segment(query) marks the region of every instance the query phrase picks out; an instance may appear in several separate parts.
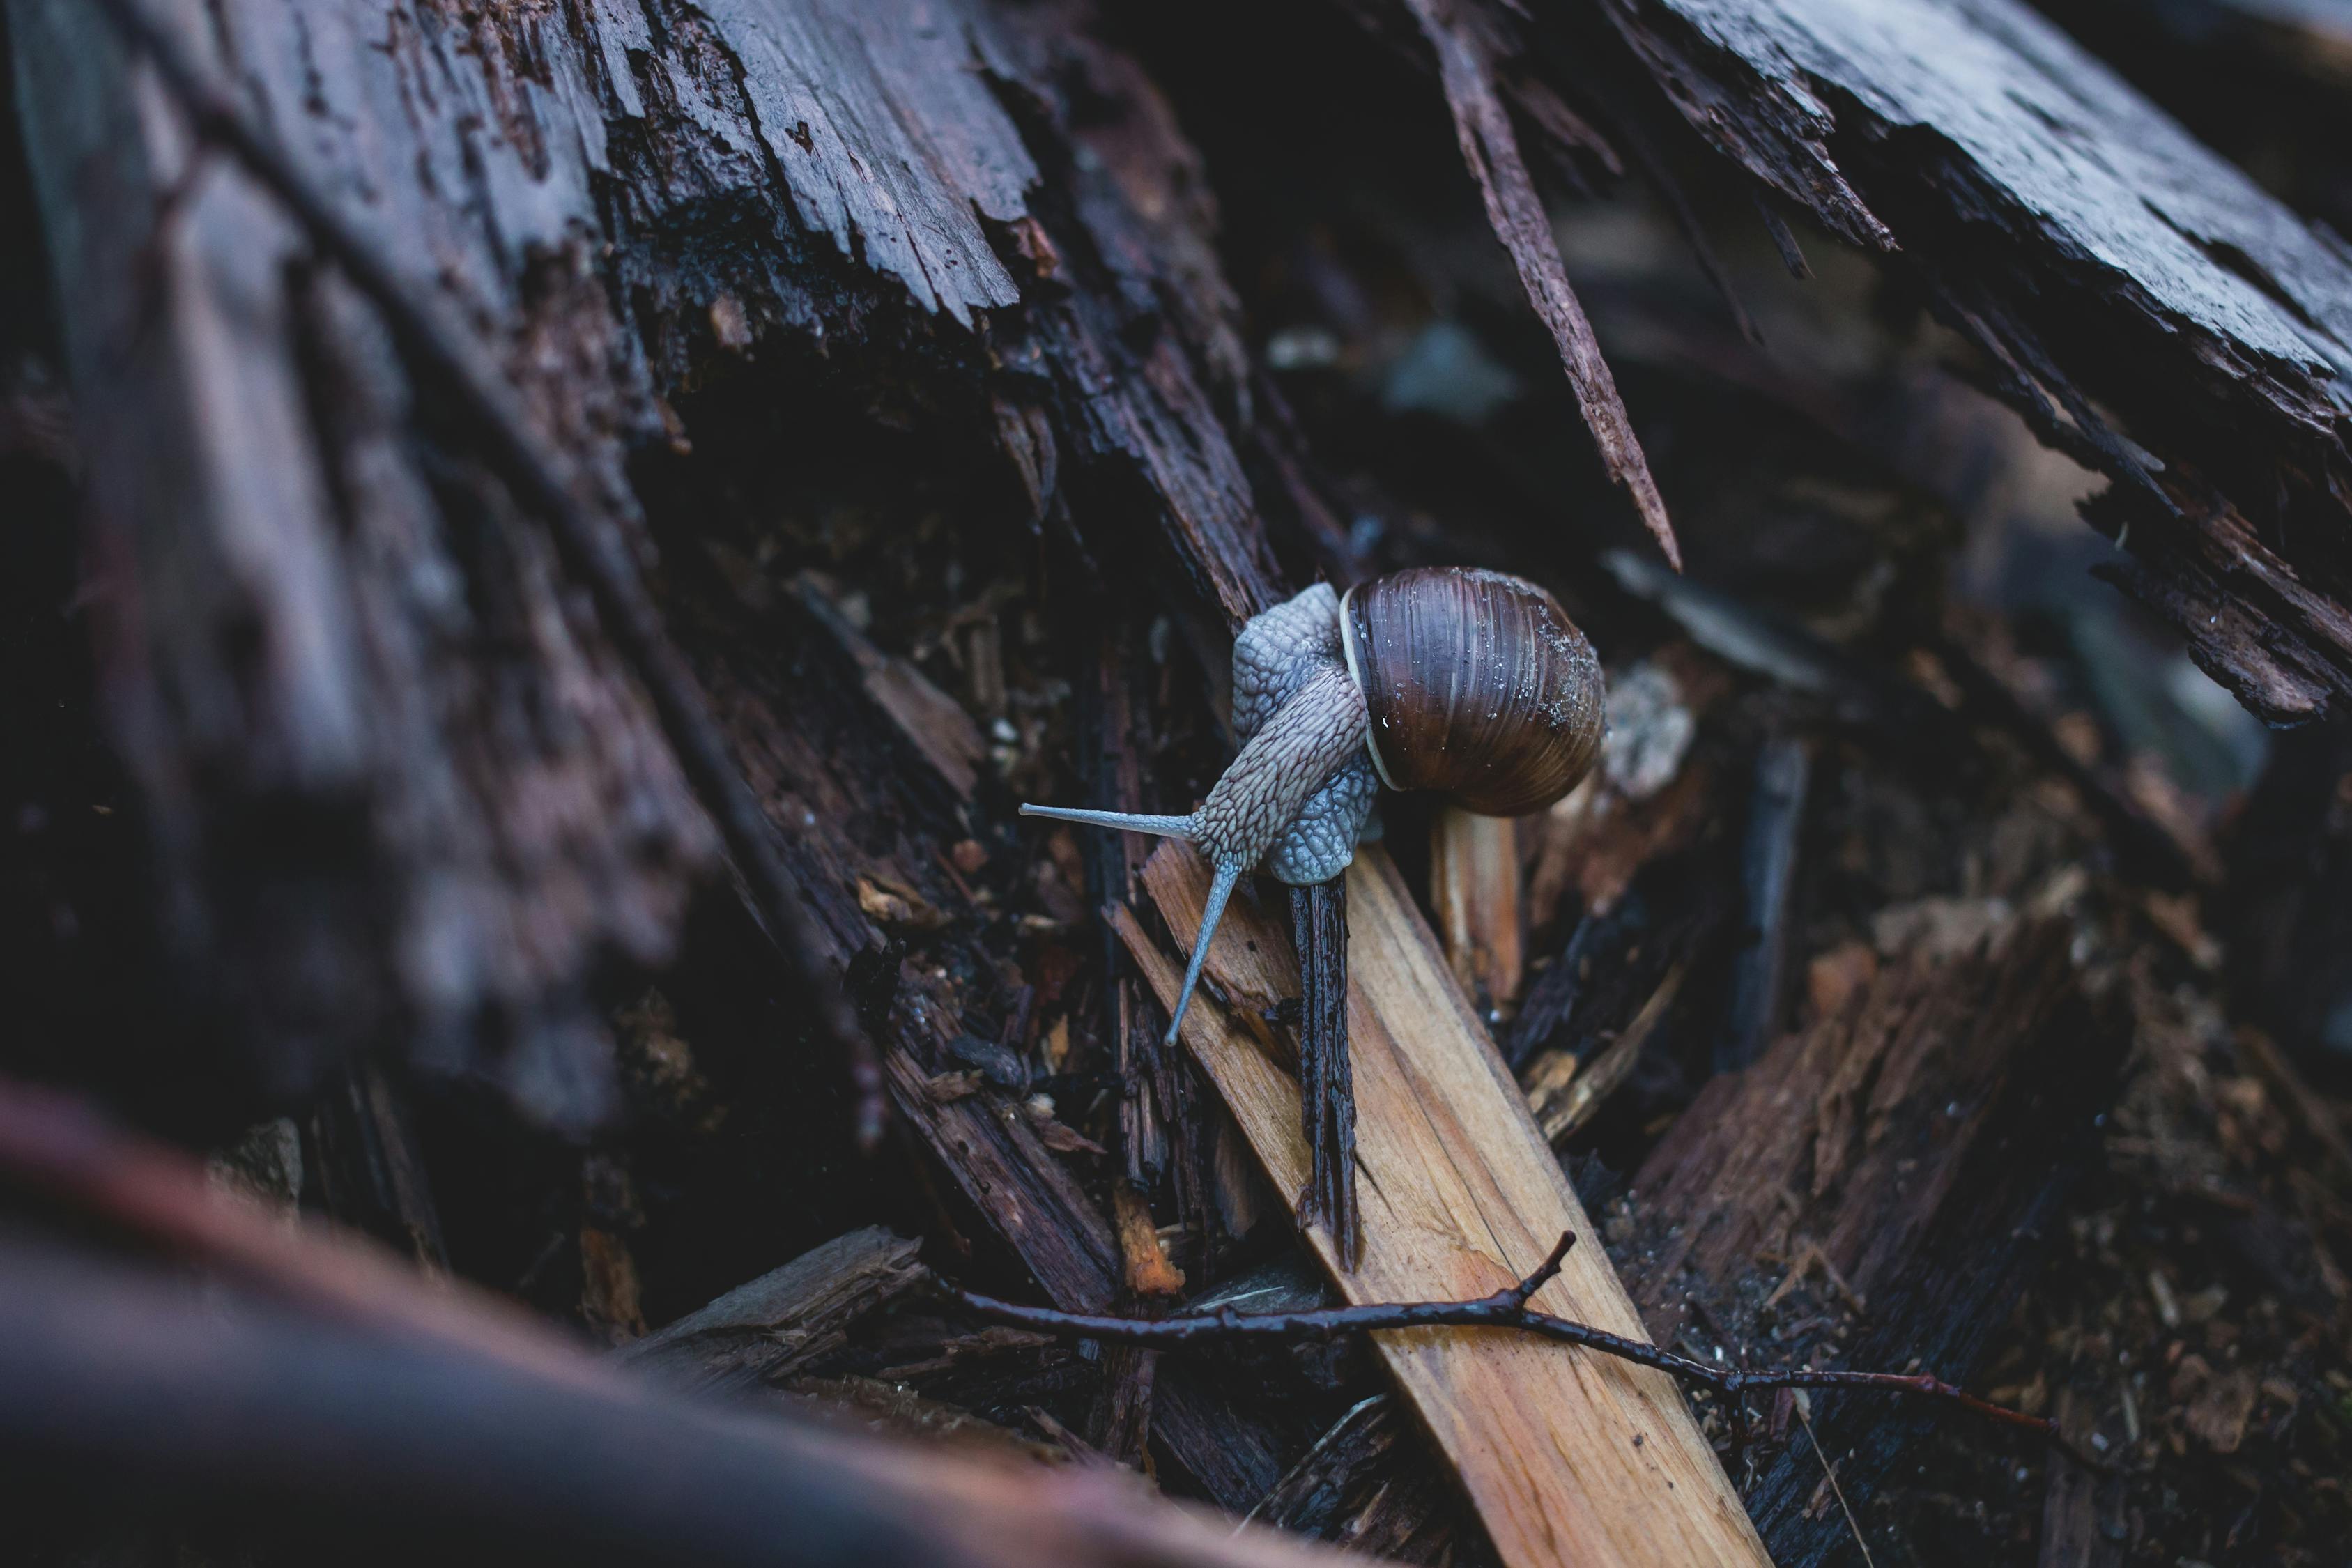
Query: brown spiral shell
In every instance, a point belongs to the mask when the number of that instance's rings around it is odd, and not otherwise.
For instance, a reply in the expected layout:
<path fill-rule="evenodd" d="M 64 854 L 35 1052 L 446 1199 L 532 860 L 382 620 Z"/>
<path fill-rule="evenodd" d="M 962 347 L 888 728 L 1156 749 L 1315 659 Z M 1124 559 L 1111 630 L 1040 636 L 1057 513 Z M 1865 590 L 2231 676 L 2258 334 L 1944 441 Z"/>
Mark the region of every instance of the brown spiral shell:
<path fill-rule="evenodd" d="M 1446 567 L 1412 569 L 1359 585 L 1344 598 L 1340 616 L 1343 648 L 1369 709 L 1370 752 L 1384 782 L 1396 790 L 1437 790 L 1468 811 L 1489 816 L 1523 816 L 1559 799 L 1584 776 L 1597 759 L 1605 732 L 1604 680 L 1591 646 L 1549 592 L 1521 578 L 1485 570 Z"/>

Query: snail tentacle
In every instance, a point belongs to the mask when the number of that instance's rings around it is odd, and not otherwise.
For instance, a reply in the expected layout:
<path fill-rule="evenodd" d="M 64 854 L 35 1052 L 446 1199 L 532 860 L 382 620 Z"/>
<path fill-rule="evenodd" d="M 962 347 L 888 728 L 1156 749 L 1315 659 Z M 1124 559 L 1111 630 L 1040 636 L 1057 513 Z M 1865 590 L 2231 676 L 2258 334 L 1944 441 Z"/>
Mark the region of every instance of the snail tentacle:
<path fill-rule="evenodd" d="M 1216 871 L 1166 1040 L 1173 1043 L 1228 899 L 1242 872 L 1256 866 L 1299 817 L 1302 807 L 1324 783 L 1362 749 L 1368 721 L 1362 693 L 1335 662 L 1316 672 L 1250 741 L 1194 816 L 1194 841 L 1211 860 Z"/>
<path fill-rule="evenodd" d="M 1019 808 L 1019 815 L 1108 827 L 1150 835 L 1193 840 L 1197 837 L 1197 817 L 1190 816 L 1163 816 L 1128 814 L 1101 810 L 1054 806 L 1024 803 Z"/>
<path fill-rule="evenodd" d="M 1203 905 L 1199 935 L 1191 954 L 1187 970 L 1163 1044 L 1173 1045 L 1178 1039 L 1180 1027 L 1202 973 L 1213 936 L 1245 867 L 1236 862 L 1223 859 L 1214 864 L 1213 877 Z"/>

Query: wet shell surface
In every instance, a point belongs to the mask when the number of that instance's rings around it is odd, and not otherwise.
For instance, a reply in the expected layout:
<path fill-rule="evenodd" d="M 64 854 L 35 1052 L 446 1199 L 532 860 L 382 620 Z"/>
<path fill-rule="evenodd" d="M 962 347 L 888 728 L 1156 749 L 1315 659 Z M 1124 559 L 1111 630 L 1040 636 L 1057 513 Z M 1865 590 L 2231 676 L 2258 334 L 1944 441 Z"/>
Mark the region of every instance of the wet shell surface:
<path fill-rule="evenodd" d="M 1370 752 L 1384 782 L 1396 790 L 1436 790 L 1472 813 L 1520 816 L 1546 807 L 1575 786 L 1597 759 L 1605 732 L 1604 681 L 1592 647 L 1552 596 L 1536 584 L 1508 574 L 1466 568 L 1422 568 L 1377 579 L 1350 591 L 1341 605 L 1342 651 L 1368 702 Z"/>

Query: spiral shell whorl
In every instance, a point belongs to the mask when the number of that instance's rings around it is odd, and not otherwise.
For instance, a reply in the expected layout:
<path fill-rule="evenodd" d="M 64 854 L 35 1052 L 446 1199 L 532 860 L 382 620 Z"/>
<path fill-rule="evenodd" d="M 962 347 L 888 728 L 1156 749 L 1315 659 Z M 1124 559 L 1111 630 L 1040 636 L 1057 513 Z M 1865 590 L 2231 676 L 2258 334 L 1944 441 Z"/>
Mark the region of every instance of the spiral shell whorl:
<path fill-rule="evenodd" d="M 1378 579 L 1351 591 L 1341 603 L 1340 624 L 1347 661 L 1366 697 L 1372 758 L 1391 788 L 1436 790 L 1473 813 L 1515 816 L 1539 809 L 1564 795 L 1594 764 L 1605 731 L 1603 679 L 1593 648 L 1549 593 L 1520 578 L 1476 569 L 1424 567 Z"/>

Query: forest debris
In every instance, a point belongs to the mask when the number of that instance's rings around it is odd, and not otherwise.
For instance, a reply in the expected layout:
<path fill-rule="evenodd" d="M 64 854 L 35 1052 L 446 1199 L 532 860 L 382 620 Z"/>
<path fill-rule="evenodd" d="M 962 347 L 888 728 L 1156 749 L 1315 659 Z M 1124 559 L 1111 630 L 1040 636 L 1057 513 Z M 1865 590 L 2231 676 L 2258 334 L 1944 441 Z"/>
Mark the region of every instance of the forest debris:
<path fill-rule="evenodd" d="M 2014 915 L 2007 900 L 1996 898 L 1967 898 L 1936 895 L 1884 908 L 1872 918 L 1872 938 L 1879 954 L 1888 958 L 1909 952 L 1937 960 L 1967 952 L 2008 931 Z"/>
<path fill-rule="evenodd" d="M 1900 1364 L 1913 1355 L 1964 1376 L 1984 1319 L 2002 1313 L 2028 1274 L 2038 1238 L 2021 1222 L 2088 1159 L 2091 1109 L 2104 1105 L 2124 1044 L 2118 1020 L 2085 997 L 2073 968 L 2069 923 L 2048 920 L 1957 944 L 1932 921 L 1920 922 L 1849 1004 L 1770 1045 L 1749 1069 L 1710 1079 L 1636 1173 L 1627 1279 L 1657 1336 L 1669 1340 L 1702 1304 L 1721 1334 L 1765 1337 L 1792 1321 L 1811 1324 L 1780 1343 L 1833 1363 Z M 1748 1503 L 1776 1554 L 1808 1559 L 1840 1526 L 1805 1510 L 1821 1477 L 1809 1453 L 1792 1447 L 1769 1458 Z M 1873 1488 L 1916 1430 L 1887 1412 L 1824 1400 L 1816 1421 L 1823 1450 L 1842 1456 L 1841 1484 L 1857 1500 Z M 1852 1340 L 1826 1331 L 1840 1317 L 1829 1302 L 1798 1318 L 1802 1283 L 1783 1291 L 1769 1322 L 1754 1305 L 1800 1272 L 1809 1239 L 1843 1308 L 1866 1299 L 1870 1311 Z"/>
<path fill-rule="evenodd" d="M 1801 831 L 1811 784 L 1813 743 L 1803 736 L 1781 735 L 1769 739 L 1758 756 L 1741 865 L 1749 940 L 1734 959 L 1732 991 L 1716 1055 L 1717 1070 L 1734 1070 L 1751 1062 L 1779 1028 L 1785 1015 L 1786 973 L 1791 933 L 1789 929 Z"/>
<path fill-rule="evenodd" d="M 227 1194 L 240 1195 L 292 1221 L 304 1187 L 299 1131 L 289 1118 L 278 1117 L 255 1125 L 234 1142 L 213 1153 L 206 1162 L 207 1175 L 216 1188 Z"/>
<path fill-rule="evenodd" d="M 313 1103 L 309 1130 L 312 1155 L 302 1173 L 326 1212 L 342 1223 L 393 1245 L 432 1272 L 446 1272 L 449 1262 L 405 1091 L 380 1063 L 363 1062 L 337 1072 Z"/>
<path fill-rule="evenodd" d="M 1490 1328 L 1525 1332 L 1643 1367 L 1665 1372 L 1696 1387 L 1736 1396 L 1755 1389 L 1790 1393 L 1801 1414 L 1809 1406 L 1809 1390 L 1841 1388 L 1897 1392 L 1947 1402 L 2003 1425 L 2055 1435 L 2055 1423 L 1985 1400 L 1927 1373 L 1820 1369 L 1810 1366 L 1765 1368 L 1726 1366 L 1720 1345 L 1712 1362 L 1696 1359 L 1530 1307 L 1530 1299 L 1555 1279 L 1576 1238 L 1567 1232 L 1529 1276 L 1469 1300 L 1365 1303 L 1299 1311 L 1242 1314 L 1224 1310 L 1191 1309 L 1159 1318 L 1063 1313 L 1052 1308 L 1023 1305 L 959 1289 L 953 1294 L 961 1306 L 991 1318 L 1132 1346 L 1170 1346 L 1224 1340 L 1292 1341 L 1414 1329 Z"/>
<path fill-rule="evenodd" d="M 1356 1117 L 1349 1009 L 1350 944 L 1346 879 L 1291 889 L 1292 940 L 1299 968 L 1301 1005 L 1297 1038 L 1301 1129 L 1308 1150 L 1308 1179 L 1297 1208 L 1303 1226 L 1322 1226 L 1332 1237 L 1342 1268 L 1353 1268 L 1361 1252 L 1361 1218 L 1357 1185 Z"/>
<path fill-rule="evenodd" d="M 1531 303 L 1552 335 L 1611 479 L 1627 489 L 1643 521 L 1675 571 L 1681 570 L 1681 554 L 1664 505 L 1605 360 L 1569 279 L 1547 215 L 1521 156 L 1511 118 L 1498 94 L 1493 60 L 1472 8 L 1439 0 L 1405 0 L 1436 56 L 1441 83 L 1452 111 L 1464 160 L 1481 191 L 1490 225 L 1511 255 Z"/>
<path fill-rule="evenodd" d="M 1621 898 L 1643 865 L 1688 841 L 1700 826 L 1706 784 L 1686 763 L 1701 714 L 1720 695 L 1725 678 L 1686 645 L 1677 645 L 1625 670 L 1610 672 L 1607 733 L 1598 766 L 1572 792 L 1534 821 L 1525 920 L 1528 930 L 1549 925 L 1570 888 L 1580 893 L 1587 914 L 1604 913 Z"/>
<path fill-rule="evenodd" d="M 831 584 L 814 571 L 802 571 L 792 581 L 793 593 L 859 668 L 866 693 L 888 717 L 916 751 L 961 797 L 970 800 L 988 750 L 978 728 L 962 706 L 940 690 L 909 662 L 878 649 L 843 612 Z"/>
<path fill-rule="evenodd" d="M 1054 1342 L 1051 1336 L 1001 1325 L 992 1325 L 973 1333 L 960 1335 L 940 1342 L 936 1352 L 920 1360 L 884 1366 L 874 1374 L 879 1382 L 908 1383 L 954 1367 L 967 1361 L 1037 1349 Z"/>
<path fill-rule="evenodd" d="M 1311 1227 L 1305 1236 L 1348 1301 L 1460 1300 L 1511 1284 L 1564 1232 L 1591 1229 L 1525 1107 L 1495 1067 L 1490 1047 L 1455 990 L 1440 952 L 1384 855 L 1366 847 L 1349 874 L 1352 1043 L 1363 1211 L 1363 1257 L 1346 1269 L 1328 1230 Z M 1673 1385 L 1628 1366 L 1572 1364 L 1469 1336 L 1406 1336 L 1375 1342 L 1461 1479 L 1504 1562 L 1517 1566 L 1574 1558 L 1631 1564 L 1764 1561 L 1738 1501 Z M 1268 1058 L 1244 1016 L 1202 996 L 1188 1014 L 1182 1037 L 1240 1121 L 1277 1193 L 1299 1193 L 1309 1176 L 1296 1081 Z M 1259 910 L 1237 900 L 1209 955 L 1210 971 L 1230 993 L 1281 995 L 1295 985 L 1289 945 Z M 1639 1329 L 1601 1248 L 1583 1247 L 1538 1299 L 1546 1308 L 1623 1334 Z M 1208 876 L 1197 858 L 1178 845 L 1154 854 L 1145 881 L 1177 942 L 1187 942 L 1197 925 Z M 1181 967 L 1128 915 L 1119 928 L 1154 990 L 1172 1003 Z M 1635 1452 L 1610 1435 L 1645 1430 L 1652 1441 Z"/>
<path fill-rule="evenodd" d="M 1431 829 L 1430 899 L 1454 974 L 1465 992 L 1489 1015 L 1516 1002 L 1524 972 L 1521 864 L 1515 820 L 1481 816 L 1446 805 L 1436 812 Z"/>
<path fill-rule="evenodd" d="M 1808 964 L 1806 984 L 1809 1013 L 1811 1019 L 1829 1017 L 1843 1011 L 1848 1003 L 1875 978 L 1879 965 L 1876 952 L 1868 945 L 1853 941 L 1815 956 Z"/>
<path fill-rule="evenodd" d="M 955 1451 L 1035 1465 L 1065 1466 L 1079 1456 L 1049 1430 L 1044 1442 L 881 1377 L 836 1376 L 798 1378 L 784 1390 L 790 1407 L 816 1426 L 878 1436 L 902 1437 Z"/>
<path fill-rule="evenodd" d="M 2117 80 L 2104 65 L 2024 6 L 2000 0 L 1957 7 L 1909 0 L 1864 12 L 1826 0 L 1795 0 L 1736 17 L 1695 0 L 1605 0 L 1615 27 L 1702 137 L 1851 242 L 1907 258 L 1995 360 L 2011 364 L 2000 389 L 2047 441 L 2072 448 L 2120 480 L 2108 519 L 2138 518 L 2116 579 L 2175 622 L 2207 668 L 2273 723 L 2317 715 L 2352 691 L 2352 611 L 2310 584 L 2336 581 L 2308 538 L 2271 549 L 2244 520 L 2305 504 L 2340 517 L 2344 463 L 2344 367 L 2352 362 L 2352 258 Z M 2110 432 L 2093 403 L 2116 411 L 2153 453 Z"/>
<path fill-rule="evenodd" d="M 2260 1392 L 2256 1375 L 2242 1367 L 2229 1366 L 2218 1371 L 2199 1352 L 2185 1354 L 2173 1370 L 2169 1391 L 2186 1431 L 2216 1454 L 2235 1453 L 2243 1442 Z"/>
<path fill-rule="evenodd" d="M 1144 1196 L 1123 1181 L 1113 1184 L 1114 1216 L 1126 1262 L 1126 1282 L 1129 1291 L 1140 1297 L 1171 1296 L 1180 1293 L 1185 1285 L 1185 1274 L 1171 1263 Z"/>
<path fill-rule="evenodd" d="M 1523 1076 L 1530 1107 L 1546 1139 L 1556 1147 L 1572 1135 L 1594 1115 L 1607 1096 L 1622 1083 L 1641 1057 L 1678 994 L 1687 965 L 1677 963 L 1620 1035 L 1579 1071 L 1574 1054 L 1560 1049 L 1545 1053 Z"/>
<path fill-rule="evenodd" d="M 1343 1544 L 1352 1552 L 1416 1563 L 1458 1562 L 1471 1543 L 1460 1542 L 1459 1506 L 1434 1475 L 1417 1463 L 1410 1415 L 1395 1394 L 1371 1394 L 1349 1409 L 1250 1511 L 1249 1520 Z"/>
<path fill-rule="evenodd" d="M 583 1223 L 577 1233 L 583 1279 L 580 1304 L 583 1320 L 607 1343 L 625 1344 L 644 1334 L 646 1327 L 637 1268 L 625 1237 L 615 1231 L 592 1223 Z"/>
<path fill-rule="evenodd" d="M 921 1243 L 895 1236 L 882 1226 L 869 1226 L 824 1244 L 619 1351 L 622 1360 L 724 1389 L 785 1381 L 841 1345 L 847 1327 L 860 1317 L 901 1297 L 929 1276 L 917 1259 Z"/>
<path fill-rule="evenodd" d="M 1037 1128 L 1040 1139 L 1046 1147 L 1064 1153 L 1083 1152 L 1108 1159 L 1110 1152 L 1102 1145 L 1054 1117 L 1049 1100 L 1041 1107 L 1038 1102 L 1045 1098 L 1034 1097 L 1024 1105 L 1025 1111 Z"/>

